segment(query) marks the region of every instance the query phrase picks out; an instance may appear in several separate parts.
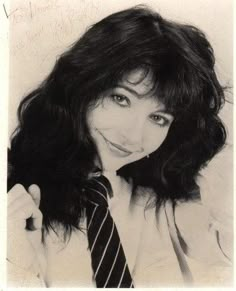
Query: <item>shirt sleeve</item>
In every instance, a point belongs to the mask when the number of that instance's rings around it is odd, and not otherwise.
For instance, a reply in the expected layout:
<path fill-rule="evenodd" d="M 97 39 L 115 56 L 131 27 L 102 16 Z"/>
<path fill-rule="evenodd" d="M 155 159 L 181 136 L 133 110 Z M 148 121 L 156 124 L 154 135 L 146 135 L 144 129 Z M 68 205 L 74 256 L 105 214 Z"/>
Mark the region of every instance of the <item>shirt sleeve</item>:
<path fill-rule="evenodd" d="M 201 200 L 203 205 L 207 211 L 209 215 L 209 222 L 211 229 L 215 231 L 219 245 L 226 256 L 232 260 L 233 258 L 233 161 L 232 146 L 228 145 L 219 153 L 213 159 L 201 172 L 199 177 L 198 182 L 200 188 Z"/>
<path fill-rule="evenodd" d="M 13 232 L 8 229 L 9 234 L 8 239 L 7 247 L 8 251 L 7 260 L 7 287 L 46 287 L 45 277 L 46 267 L 46 260 L 44 254 L 44 247 L 42 243 L 40 243 L 41 230 L 32 232 L 27 231 L 27 238 L 32 245 L 32 249 L 23 252 L 21 247 L 21 243 L 24 239 L 24 235 L 23 237 L 18 233 Z M 19 244 L 14 244 L 15 239 L 19 241 Z"/>
<path fill-rule="evenodd" d="M 229 257 L 225 254 L 220 244 L 218 236 L 218 230 L 213 220 L 206 207 L 205 208 L 199 200 L 195 202 L 178 203 L 175 209 L 175 221 L 178 232 L 182 246 L 184 249 L 186 254 L 195 259 L 201 261 L 206 262 L 210 264 L 224 264 L 228 265 L 231 261 Z M 227 242 L 232 245 L 231 241 Z"/>
<path fill-rule="evenodd" d="M 7 260 L 7 286 L 12 288 L 19 287 L 24 287 L 39 288 L 46 287 L 44 280 L 42 276 L 39 271 L 36 271 L 32 265 L 32 269 L 26 270 Z"/>
<path fill-rule="evenodd" d="M 213 225 L 213 220 L 207 209 L 200 201 L 192 202 L 178 203 L 175 209 L 175 222 L 178 235 L 181 246 L 187 256 L 186 259 L 193 275 L 194 281 L 201 285 L 220 286 L 227 286 L 233 283 L 233 274 L 232 261 L 227 255 L 222 247 L 221 242 L 219 239 L 219 232 L 215 225 Z M 224 238 L 231 248 L 233 248 L 233 242 L 229 236 Z"/>

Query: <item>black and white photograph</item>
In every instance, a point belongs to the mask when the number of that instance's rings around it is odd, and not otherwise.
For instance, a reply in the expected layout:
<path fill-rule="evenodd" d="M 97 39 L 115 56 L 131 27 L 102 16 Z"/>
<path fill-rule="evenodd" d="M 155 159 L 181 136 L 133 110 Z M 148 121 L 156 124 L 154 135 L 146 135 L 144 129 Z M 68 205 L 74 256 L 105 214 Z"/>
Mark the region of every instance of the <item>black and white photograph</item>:
<path fill-rule="evenodd" d="M 218 1 L 210 0 L 129 0 L 123 1 L 87 0 L 11 0 L 8 6 L 3 4 L 2 9 L 9 24 L 8 124 L 7 161 L 6 225 L 6 287 L 53 288 L 109 288 L 234 287 L 234 259 L 233 130 L 233 0 Z"/>

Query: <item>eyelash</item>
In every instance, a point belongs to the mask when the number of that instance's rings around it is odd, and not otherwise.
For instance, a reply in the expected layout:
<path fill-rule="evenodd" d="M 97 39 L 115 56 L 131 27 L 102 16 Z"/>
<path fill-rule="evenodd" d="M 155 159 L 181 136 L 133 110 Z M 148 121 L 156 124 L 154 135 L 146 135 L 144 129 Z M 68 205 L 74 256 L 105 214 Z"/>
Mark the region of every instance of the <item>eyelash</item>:
<path fill-rule="evenodd" d="M 122 107 L 126 107 L 130 106 L 130 100 L 125 96 L 117 94 L 113 94 L 112 96 L 111 94 L 112 101 L 116 103 L 118 106 Z M 151 120 L 156 124 L 161 127 L 164 127 L 170 124 L 170 123 L 169 119 L 165 117 L 158 114 L 152 114 L 151 116 Z M 162 122 L 161 124 L 160 122 L 153 119 L 156 117 L 161 118 Z M 126 100 L 127 104 L 122 104 L 121 102 L 123 101 Z M 122 100 L 119 100 L 120 99 Z"/>
<path fill-rule="evenodd" d="M 114 94 L 115 95 L 111 95 L 113 101 L 117 104 L 122 107 L 126 107 L 130 105 L 130 101 L 127 97 L 122 95 Z M 124 99 L 125 100 L 127 101 L 127 104 L 125 105 L 121 103 Z M 119 98 L 123 100 L 122 101 L 118 100 Z"/>
<path fill-rule="evenodd" d="M 164 116 L 158 115 L 153 114 L 152 117 L 155 117 L 151 119 L 154 120 L 152 121 L 161 127 L 164 127 L 168 125 L 169 125 L 170 122 L 169 119 L 165 118 Z M 161 124 L 159 121 L 157 121 L 154 119 L 156 117 L 161 118 L 162 122 L 161 120 Z"/>

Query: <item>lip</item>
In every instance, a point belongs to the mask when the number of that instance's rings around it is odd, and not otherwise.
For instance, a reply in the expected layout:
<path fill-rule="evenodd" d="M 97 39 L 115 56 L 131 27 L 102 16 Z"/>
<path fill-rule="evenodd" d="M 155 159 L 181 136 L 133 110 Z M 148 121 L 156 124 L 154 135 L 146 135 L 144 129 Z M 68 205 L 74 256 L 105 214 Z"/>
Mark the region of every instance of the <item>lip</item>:
<path fill-rule="evenodd" d="M 131 154 L 132 152 L 123 147 L 122 146 L 107 140 L 109 143 L 121 151 L 122 151 L 128 154 Z"/>
<path fill-rule="evenodd" d="M 121 157 L 126 157 L 132 154 L 133 152 L 130 151 L 118 144 L 112 142 L 105 138 L 103 134 L 99 131 L 98 131 L 105 141 L 111 151 L 117 155 Z"/>

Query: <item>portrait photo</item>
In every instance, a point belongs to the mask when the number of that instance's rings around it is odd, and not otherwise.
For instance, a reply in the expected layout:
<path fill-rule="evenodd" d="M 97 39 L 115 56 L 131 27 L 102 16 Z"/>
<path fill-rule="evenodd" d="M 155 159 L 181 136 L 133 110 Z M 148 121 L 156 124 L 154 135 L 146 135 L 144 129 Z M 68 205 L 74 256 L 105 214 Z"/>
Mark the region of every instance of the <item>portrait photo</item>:
<path fill-rule="evenodd" d="M 110 0 L 11 0 L 9 5 L 3 6 L 9 26 L 8 122 L 7 159 L 7 193 L 3 193 L 7 199 L 6 224 L 7 231 L 6 258 L 6 287 L 55 288 L 88 288 L 233 287 L 234 282 L 233 145 L 233 1 L 195 0 Z"/>

